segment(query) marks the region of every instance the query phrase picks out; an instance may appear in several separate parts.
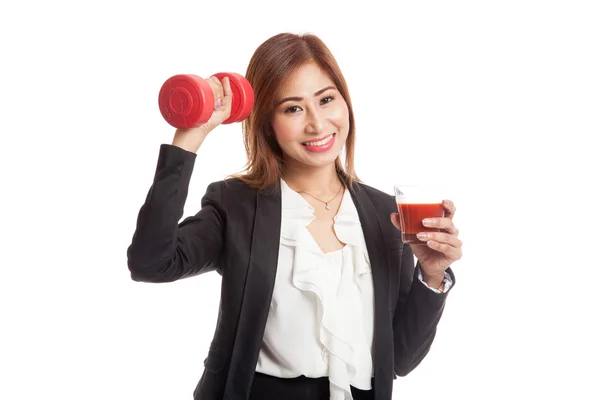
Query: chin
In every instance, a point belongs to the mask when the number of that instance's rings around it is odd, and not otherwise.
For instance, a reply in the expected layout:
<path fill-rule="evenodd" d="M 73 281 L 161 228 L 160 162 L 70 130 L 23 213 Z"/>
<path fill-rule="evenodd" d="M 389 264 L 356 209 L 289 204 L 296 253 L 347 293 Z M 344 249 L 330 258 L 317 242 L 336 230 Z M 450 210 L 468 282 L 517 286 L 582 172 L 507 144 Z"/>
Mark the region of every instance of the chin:
<path fill-rule="evenodd" d="M 341 153 L 341 149 L 336 151 L 332 150 L 326 153 L 306 154 L 305 150 L 302 150 L 303 153 L 300 153 L 299 157 L 295 158 L 295 159 L 303 164 L 313 167 L 320 167 L 332 164 L 334 164 L 336 160 Z"/>
<path fill-rule="evenodd" d="M 311 167 L 322 167 L 334 164 L 337 157 L 336 158 L 318 161 L 306 160 L 308 161 L 303 162 L 303 164 L 304 164 Z"/>

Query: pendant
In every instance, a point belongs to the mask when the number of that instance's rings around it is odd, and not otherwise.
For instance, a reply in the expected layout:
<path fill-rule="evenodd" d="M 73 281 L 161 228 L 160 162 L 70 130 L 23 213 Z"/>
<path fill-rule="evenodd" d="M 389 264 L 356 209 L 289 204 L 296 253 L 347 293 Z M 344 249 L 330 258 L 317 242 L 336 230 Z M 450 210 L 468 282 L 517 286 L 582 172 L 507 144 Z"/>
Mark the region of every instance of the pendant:
<path fill-rule="evenodd" d="M 324 207 L 328 210 L 332 209 L 331 208 L 326 202 L 326 207 Z"/>

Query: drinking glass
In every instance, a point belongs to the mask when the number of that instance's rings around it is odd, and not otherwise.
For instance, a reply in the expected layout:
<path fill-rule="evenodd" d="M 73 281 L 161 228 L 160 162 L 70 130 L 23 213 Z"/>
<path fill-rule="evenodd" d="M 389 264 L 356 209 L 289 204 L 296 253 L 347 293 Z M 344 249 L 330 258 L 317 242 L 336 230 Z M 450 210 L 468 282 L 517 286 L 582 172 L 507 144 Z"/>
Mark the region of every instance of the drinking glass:
<path fill-rule="evenodd" d="M 440 232 L 438 228 L 425 227 L 422 223 L 423 218 L 431 218 L 444 217 L 445 214 L 442 202 L 445 198 L 443 188 L 431 186 L 407 185 L 394 185 L 395 198 L 400 218 L 402 243 L 425 244 L 426 242 L 419 240 L 416 235 L 420 232 Z"/>

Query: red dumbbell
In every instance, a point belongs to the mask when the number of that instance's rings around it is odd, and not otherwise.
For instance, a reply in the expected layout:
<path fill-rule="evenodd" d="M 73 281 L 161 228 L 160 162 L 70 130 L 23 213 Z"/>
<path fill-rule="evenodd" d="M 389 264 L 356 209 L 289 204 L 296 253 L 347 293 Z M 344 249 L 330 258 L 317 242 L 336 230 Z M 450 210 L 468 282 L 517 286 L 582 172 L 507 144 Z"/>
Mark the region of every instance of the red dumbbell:
<path fill-rule="evenodd" d="M 191 74 L 180 74 L 167 79 L 160 89 L 159 96 L 159 108 L 164 119 L 175 128 L 192 128 L 208 121 L 214 110 L 214 96 L 211 88 L 205 80 L 198 76 Z M 218 73 L 213 75 L 222 81 L 225 76 L 229 78 L 232 91 L 232 105 L 230 117 L 222 123 L 227 124 L 244 121 L 248 117 L 254 105 L 254 92 L 248 80 L 244 77 L 236 73 Z"/>

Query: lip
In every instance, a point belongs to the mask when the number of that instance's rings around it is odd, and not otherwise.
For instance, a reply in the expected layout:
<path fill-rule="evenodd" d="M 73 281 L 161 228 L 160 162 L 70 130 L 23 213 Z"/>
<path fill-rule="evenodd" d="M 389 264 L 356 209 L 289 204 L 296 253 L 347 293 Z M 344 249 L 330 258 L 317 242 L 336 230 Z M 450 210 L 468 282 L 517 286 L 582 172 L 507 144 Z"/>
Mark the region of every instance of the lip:
<path fill-rule="evenodd" d="M 327 138 L 333 134 L 329 134 L 327 135 L 326 135 L 322 137 L 314 139 L 311 139 L 307 141 L 301 143 L 311 142 L 315 142 L 323 140 Z"/>
<path fill-rule="evenodd" d="M 325 139 L 330 136 L 333 136 L 331 140 L 329 142 L 322 146 L 310 146 L 302 145 L 302 146 L 305 150 L 310 152 L 313 153 L 321 153 L 329 151 L 333 146 L 336 140 L 337 136 L 336 133 L 325 136 L 319 140 Z"/>

